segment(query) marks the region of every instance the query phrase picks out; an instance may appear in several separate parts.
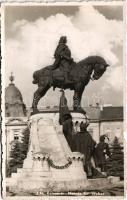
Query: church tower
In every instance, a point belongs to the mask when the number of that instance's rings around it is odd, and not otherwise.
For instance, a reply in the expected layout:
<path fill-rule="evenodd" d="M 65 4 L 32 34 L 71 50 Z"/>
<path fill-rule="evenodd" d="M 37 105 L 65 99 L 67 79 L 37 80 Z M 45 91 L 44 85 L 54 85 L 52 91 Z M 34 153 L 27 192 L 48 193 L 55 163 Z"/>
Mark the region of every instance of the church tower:
<path fill-rule="evenodd" d="M 13 82 L 14 82 L 14 77 L 11 72 L 11 76 L 9 77 L 10 81 L 10 82 L 9 86 L 5 89 L 5 116 L 8 117 L 22 117 L 26 116 L 26 107 L 23 101 L 22 95 L 18 88 L 17 88 Z"/>

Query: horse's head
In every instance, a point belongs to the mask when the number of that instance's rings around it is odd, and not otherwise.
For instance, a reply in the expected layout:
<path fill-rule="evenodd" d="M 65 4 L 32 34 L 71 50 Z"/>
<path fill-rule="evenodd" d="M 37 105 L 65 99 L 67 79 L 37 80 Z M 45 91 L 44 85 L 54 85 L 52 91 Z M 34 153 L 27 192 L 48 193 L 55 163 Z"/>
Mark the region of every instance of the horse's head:
<path fill-rule="evenodd" d="M 88 70 L 88 74 L 90 75 L 92 80 L 98 80 L 104 73 L 109 65 L 108 65 L 104 59 L 105 58 L 103 58 L 99 56 L 90 56 L 86 58 L 78 63 L 78 65 L 83 67 L 86 73 L 86 70 Z M 91 75 L 92 73 L 92 77 Z"/>
<path fill-rule="evenodd" d="M 104 73 L 109 65 L 105 63 L 106 64 L 102 63 L 96 63 L 94 66 L 94 72 L 92 76 L 92 80 L 98 80 Z"/>
<path fill-rule="evenodd" d="M 93 80 L 97 80 L 103 75 L 107 68 L 109 66 L 103 58 L 99 56 L 92 56 L 88 58 L 89 63 L 91 61 L 92 66 L 93 64 L 93 71 L 91 79 Z"/>

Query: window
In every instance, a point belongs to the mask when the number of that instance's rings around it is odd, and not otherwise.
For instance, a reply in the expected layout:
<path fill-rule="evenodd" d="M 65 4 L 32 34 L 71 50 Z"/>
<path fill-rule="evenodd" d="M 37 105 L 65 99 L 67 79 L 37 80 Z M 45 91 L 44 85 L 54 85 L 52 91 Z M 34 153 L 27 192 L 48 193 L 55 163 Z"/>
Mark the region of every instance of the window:
<path fill-rule="evenodd" d="M 19 138 L 18 134 L 14 134 L 14 140 L 19 140 Z"/>
<path fill-rule="evenodd" d="M 6 117 L 10 117 L 10 113 L 8 112 L 6 112 Z"/>
<path fill-rule="evenodd" d="M 18 136 L 14 136 L 14 140 L 18 140 L 20 138 Z"/>

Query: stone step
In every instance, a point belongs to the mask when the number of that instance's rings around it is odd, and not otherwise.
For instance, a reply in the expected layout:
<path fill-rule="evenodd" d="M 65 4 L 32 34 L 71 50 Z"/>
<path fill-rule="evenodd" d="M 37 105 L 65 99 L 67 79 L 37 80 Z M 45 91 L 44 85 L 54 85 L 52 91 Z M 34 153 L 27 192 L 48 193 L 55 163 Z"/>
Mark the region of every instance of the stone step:
<path fill-rule="evenodd" d="M 19 177 L 20 176 L 19 173 L 13 173 L 12 172 L 11 177 L 15 179 Z"/>
<path fill-rule="evenodd" d="M 98 189 L 102 187 L 107 186 L 110 182 L 111 181 L 107 178 L 98 178 L 96 179 L 88 179 L 89 185 L 89 187 L 88 188 L 93 190 L 94 189 Z"/>
<path fill-rule="evenodd" d="M 9 187 L 17 185 L 17 179 L 10 177 L 11 178 L 6 178 L 6 187 Z"/>
<path fill-rule="evenodd" d="M 85 189 L 88 185 L 89 184 L 88 181 L 83 179 L 71 180 L 71 178 L 70 176 L 70 180 L 62 179 L 44 179 L 40 181 L 35 179 L 31 180 L 27 179 L 20 179 L 18 182 L 18 189 L 20 189 L 20 188 L 24 191 L 32 191 L 30 192 L 37 191 L 35 192 L 42 190 L 40 191 L 45 191 L 45 189 L 49 191 L 50 192 L 54 191 L 56 192 L 69 191 L 73 191 L 77 190 L 81 191 Z"/>

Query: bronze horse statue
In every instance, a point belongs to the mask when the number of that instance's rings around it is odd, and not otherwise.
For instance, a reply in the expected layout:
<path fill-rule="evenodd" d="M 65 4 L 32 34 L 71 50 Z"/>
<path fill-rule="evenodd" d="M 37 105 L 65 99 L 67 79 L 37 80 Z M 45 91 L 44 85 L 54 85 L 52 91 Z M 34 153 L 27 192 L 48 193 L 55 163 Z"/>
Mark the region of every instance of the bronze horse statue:
<path fill-rule="evenodd" d="M 33 84 L 38 84 L 38 88 L 37 91 L 35 91 L 32 105 L 33 111 L 37 111 L 37 106 L 39 101 L 46 93 L 51 87 L 55 88 L 57 87 L 58 88 L 74 90 L 73 102 L 73 106 L 74 110 L 81 110 L 81 103 L 82 95 L 86 85 L 89 83 L 90 79 L 93 80 L 98 80 L 103 74 L 106 70 L 107 67 L 109 66 L 103 58 L 99 56 L 90 56 L 85 59 L 81 60 L 80 62 L 71 64 L 70 68 L 69 69 L 69 78 L 70 82 L 68 83 L 65 82 L 64 74 L 64 70 L 68 70 L 64 65 L 60 64 L 59 68 L 58 68 L 54 70 L 52 69 L 52 65 L 46 67 L 34 72 L 33 77 Z"/>

